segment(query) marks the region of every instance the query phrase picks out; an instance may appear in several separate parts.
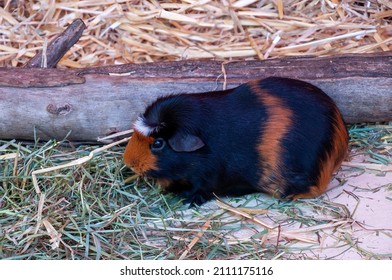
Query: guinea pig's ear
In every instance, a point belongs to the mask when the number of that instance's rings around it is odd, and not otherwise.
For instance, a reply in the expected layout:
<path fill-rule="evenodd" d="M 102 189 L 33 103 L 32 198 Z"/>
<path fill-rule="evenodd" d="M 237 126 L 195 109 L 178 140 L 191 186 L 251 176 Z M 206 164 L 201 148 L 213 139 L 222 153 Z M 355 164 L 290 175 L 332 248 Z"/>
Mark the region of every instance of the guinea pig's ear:
<path fill-rule="evenodd" d="M 177 132 L 168 140 L 168 142 L 172 149 L 177 152 L 191 152 L 197 150 L 201 148 L 205 145 L 203 141 L 198 137 L 189 133 Z"/>

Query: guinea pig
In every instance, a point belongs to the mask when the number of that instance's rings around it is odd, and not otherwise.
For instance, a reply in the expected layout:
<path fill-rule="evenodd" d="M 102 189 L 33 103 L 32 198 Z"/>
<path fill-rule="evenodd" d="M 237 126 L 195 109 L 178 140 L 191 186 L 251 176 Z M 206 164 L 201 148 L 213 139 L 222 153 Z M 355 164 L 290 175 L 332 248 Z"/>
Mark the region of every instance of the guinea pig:
<path fill-rule="evenodd" d="M 252 81 L 229 90 L 201 93 L 172 95 L 159 98 L 146 109 L 133 124 L 134 132 L 126 147 L 124 154 L 124 161 L 135 173 L 156 179 L 164 191 L 176 193 L 185 198 L 185 203 L 200 205 L 216 196 L 238 196 L 255 192 L 264 192 L 278 198 L 313 198 L 325 192 L 333 174 L 339 167 L 346 155 L 348 147 L 348 134 L 341 114 L 332 99 L 320 89 L 306 82 L 287 78 L 270 77 L 265 79 Z"/>

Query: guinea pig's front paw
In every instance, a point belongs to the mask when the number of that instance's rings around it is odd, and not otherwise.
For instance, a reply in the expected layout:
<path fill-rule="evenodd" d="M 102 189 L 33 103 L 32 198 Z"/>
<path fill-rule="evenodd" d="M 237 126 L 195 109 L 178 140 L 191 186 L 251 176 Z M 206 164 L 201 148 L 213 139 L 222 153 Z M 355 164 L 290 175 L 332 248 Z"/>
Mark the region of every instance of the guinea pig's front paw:
<path fill-rule="evenodd" d="M 189 202 L 189 208 L 195 207 L 196 206 L 200 206 L 209 200 L 210 200 L 210 198 L 204 194 L 198 193 L 196 193 L 194 194 L 183 201 L 184 204 L 188 204 Z"/>

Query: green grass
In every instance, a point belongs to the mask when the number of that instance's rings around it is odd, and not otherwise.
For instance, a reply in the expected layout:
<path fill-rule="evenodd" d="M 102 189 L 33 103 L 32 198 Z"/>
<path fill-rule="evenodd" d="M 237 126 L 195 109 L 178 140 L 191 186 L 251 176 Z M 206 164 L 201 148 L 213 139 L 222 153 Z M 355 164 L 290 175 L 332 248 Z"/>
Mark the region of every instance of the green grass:
<path fill-rule="evenodd" d="M 177 196 L 163 195 L 151 181 L 135 177 L 122 161 L 123 146 L 115 146 L 99 152 L 86 162 L 36 175 L 40 194 L 34 186 L 32 178 L 32 171 L 61 165 L 87 156 L 101 146 L 84 146 L 72 147 L 65 142 L 50 141 L 30 143 L 14 141 L 0 141 L 0 258 L 5 259 L 225 259 L 287 259 L 318 258 L 313 251 L 318 247 L 323 235 L 331 234 L 341 241 L 337 246 L 348 249 L 357 248 L 358 252 L 371 258 L 391 258 L 391 256 L 375 256 L 365 251 L 345 233 L 352 223 L 351 214 L 345 206 L 333 203 L 325 196 L 315 199 L 295 201 L 280 201 L 262 194 L 254 194 L 239 198 L 224 199 L 231 206 L 213 201 L 198 208 L 188 209 Z M 359 125 L 350 127 L 352 153 L 368 155 L 370 163 L 385 164 L 392 162 L 392 125 Z M 271 231 L 259 224 L 257 219 L 271 226 Z M 262 209 L 269 210 L 265 214 Z"/>

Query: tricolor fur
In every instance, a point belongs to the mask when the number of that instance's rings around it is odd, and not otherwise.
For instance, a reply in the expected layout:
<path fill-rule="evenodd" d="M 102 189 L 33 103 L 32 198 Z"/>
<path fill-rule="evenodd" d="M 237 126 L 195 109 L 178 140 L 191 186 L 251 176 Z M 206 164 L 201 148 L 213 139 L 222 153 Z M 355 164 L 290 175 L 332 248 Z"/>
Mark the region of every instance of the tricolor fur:
<path fill-rule="evenodd" d="M 333 172 L 339 167 L 346 154 L 348 143 L 348 135 L 341 115 L 331 98 L 316 87 L 301 81 L 283 78 L 270 78 L 258 81 L 254 81 L 226 91 L 176 95 L 160 98 L 146 109 L 145 113 L 134 122 L 135 131 L 125 150 L 124 161 L 137 173 L 156 178 L 167 191 L 178 193 L 186 198 L 187 202 L 200 204 L 212 198 L 214 193 L 218 195 L 241 195 L 253 192 L 265 192 L 277 197 L 312 197 L 322 194 L 327 188 Z"/>

